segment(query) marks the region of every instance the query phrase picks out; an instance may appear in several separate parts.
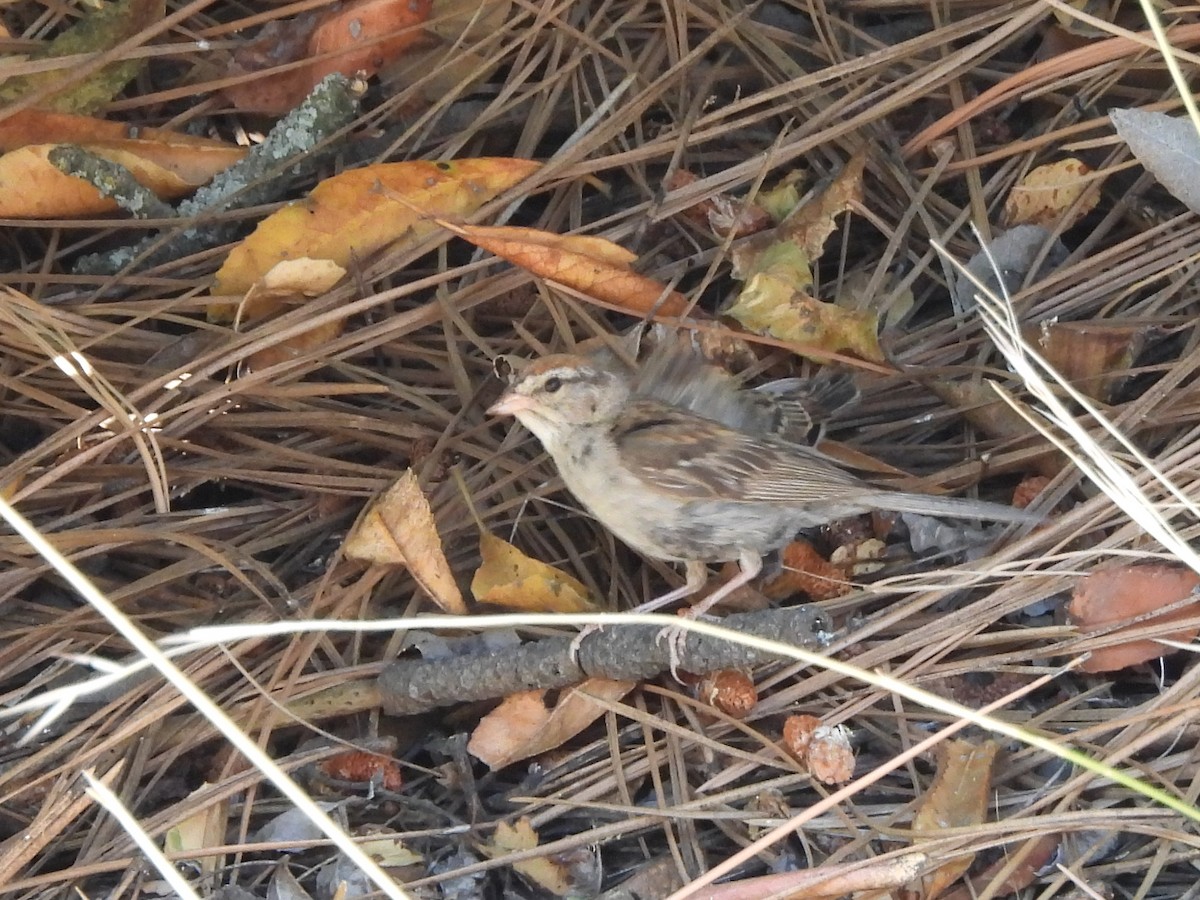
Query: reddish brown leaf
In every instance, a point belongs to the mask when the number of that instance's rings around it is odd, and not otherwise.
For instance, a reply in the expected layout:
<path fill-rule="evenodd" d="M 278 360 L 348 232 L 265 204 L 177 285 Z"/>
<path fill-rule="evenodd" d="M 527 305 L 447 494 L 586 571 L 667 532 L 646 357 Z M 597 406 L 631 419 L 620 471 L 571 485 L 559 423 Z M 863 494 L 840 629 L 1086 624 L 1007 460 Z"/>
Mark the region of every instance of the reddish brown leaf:
<path fill-rule="evenodd" d="M 1080 668 L 1087 672 L 1106 672 L 1116 670 L 1174 653 L 1174 649 L 1150 639 L 1124 640 L 1121 636 L 1132 630 L 1196 617 L 1195 593 L 1200 585 L 1200 575 L 1188 569 L 1161 563 L 1141 565 L 1120 565 L 1096 570 L 1080 581 L 1067 608 L 1071 620 L 1084 634 L 1107 628 L 1115 623 L 1129 621 L 1191 597 L 1193 601 L 1174 611 L 1116 631 L 1108 636 L 1111 645 L 1094 650 Z M 1181 642 L 1191 641 L 1200 631 L 1200 627 L 1191 626 L 1165 634 L 1165 638 Z"/>
<path fill-rule="evenodd" d="M 237 67 L 245 72 L 266 70 L 261 77 L 227 87 L 223 93 L 237 109 L 280 115 L 297 106 L 324 77 L 335 72 L 351 77 L 371 77 L 385 64 L 395 59 L 423 37 L 422 26 L 429 16 L 433 0 L 356 0 L 327 14 L 318 20 L 302 15 L 291 21 L 268 28 L 236 55 Z M 281 71 L 268 71 L 280 65 L 309 59 L 306 64 Z"/>
<path fill-rule="evenodd" d="M 652 311 L 670 316 L 681 316 L 690 308 L 687 299 L 676 291 L 668 291 L 660 282 L 634 272 L 629 266 L 637 259 L 634 254 L 605 239 L 587 236 L 564 236 L 529 228 L 509 226 L 490 227 L 442 223 L 466 240 L 540 276 L 560 283 L 636 315 L 646 315 Z"/>

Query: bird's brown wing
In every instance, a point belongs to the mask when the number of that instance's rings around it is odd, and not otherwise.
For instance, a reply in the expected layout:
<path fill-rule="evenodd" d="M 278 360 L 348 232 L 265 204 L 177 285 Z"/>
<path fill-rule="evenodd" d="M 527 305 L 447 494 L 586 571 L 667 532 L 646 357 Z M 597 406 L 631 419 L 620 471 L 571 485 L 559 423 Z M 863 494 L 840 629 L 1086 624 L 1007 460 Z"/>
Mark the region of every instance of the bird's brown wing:
<path fill-rule="evenodd" d="M 655 488 L 682 500 L 718 500 L 775 503 L 789 506 L 817 503 L 870 490 L 868 486 L 810 448 L 771 438 L 744 434 L 707 419 L 651 401 L 635 401 L 613 426 L 612 435 L 624 465 Z"/>

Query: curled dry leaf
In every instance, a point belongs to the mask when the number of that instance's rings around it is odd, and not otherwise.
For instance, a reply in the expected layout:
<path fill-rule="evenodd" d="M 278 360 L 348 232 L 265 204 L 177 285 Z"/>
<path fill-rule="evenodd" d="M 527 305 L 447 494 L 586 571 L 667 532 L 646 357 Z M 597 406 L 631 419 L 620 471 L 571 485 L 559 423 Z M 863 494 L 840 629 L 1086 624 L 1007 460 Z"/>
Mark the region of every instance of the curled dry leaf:
<path fill-rule="evenodd" d="M 237 109 L 279 115 L 296 107 L 325 76 L 337 72 L 349 77 L 370 77 L 425 37 L 421 26 L 428 20 L 433 0 L 356 0 L 343 6 L 332 6 L 320 18 L 305 13 L 285 22 L 267 24 L 257 38 L 235 53 L 232 75 L 262 71 L 262 76 L 227 87 L 221 92 Z M 278 71 L 269 71 L 293 62 L 303 64 Z"/>
<path fill-rule="evenodd" d="M 1107 637 L 1111 644 L 1092 651 L 1080 668 L 1086 672 L 1104 672 L 1113 671 L 1174 653 L 1174 649 L 1150 639 L 1122 640 L 1122 635 L 1137 629 L 1185 619 L 1195 619 L 1200 612 L 1195 603 L 1200 582 L 1200 575 L 1184 567 L 1155 563 L 1142 565 L 1118 565 L 1096 570 L 1082 579 L 1077 586 L 1068 607 L 1069 619 L 1085 634 L 1140 617 L 1189 598 L 1191 602 L 1174 611 L 1116 631 Z M 1162 635 L 1167 639 L 1186 643 L 1196 637 L 1200 627 L 1190 626 Z"/>
<path fill-rule="evenodd" d="M 858 153 L 846 166 L 826 191 L 794 213 L 776 229 L 753 239 L 733 253 L 734 276 L 747 283 L 726 313 L 751 331 L 796 343 L 796 352 L 821 358 L 846 350 L 872 362 L 886 362 L 878 341 L 879 317 L 872 311 L 846 309 L 835 304 L 823 302 L 808 294 L 814 282 L 810 264 L 821 254 L 826 240 L 836 229 L 836 217 L 861 202 L 866 155 Z"/>
<path fill-rule="evenodd" d="M 245 296 L 239 310 L 239 319 L 247 322 L 263 317 L 263 312 L 298 304 L 327 292 L 346 274 L 345 269 L 330 260 L 300 259 L 281 261 L 251 287 Z M 253 354 L 244 361 L 244 368 L 249 371 L 255 371 L 319 348 L 340 334 L 344 327 L 345 319 L 338 319 L 307 331 Z"/>
<path fill-rule="evenodd" d="M 508 158 L 480 158 L 445 162 L 412 161 L 368 166 L 325 179 L 304 199 L 284 207 L 262 221 L 253 233 L 233 250 L 215 277 L 213 295 L 243 295 L 251 285 L 280 261 L 300 257 L 330 260 L 347 268 L 353 259 L 363 260 L 389 244 L 398 243 L 397 249 L 414 247 L 439 229 L 433 218 L 439 216 L 466 216 L 537 170 L 539 162 Z M 227 305 L 211 305 L 208 316 L 217 321 L 232 320 L 233 312 Z"/>
<path fill-rule="evenodd" d="M 553 709 L 547 708 L 544 702 L 546 691 L 529 691 L 511 695 L 481 721 L 473 733 L 466 749 L 494 771 L 514 762 L 552 750 L 579 733 L 607 711 L 609 705 L 619 700 L 635 687 L 634 682 L 592 678 L 567 691 L 561 692 Z"/>
<path fill-rule="evenodd" d="M 510 543 L 485 532 L 480 535 L 480 550 L 482 561 L 472 580 L 471 591 L 477 601 L 524 611 L 574 613 L 598 611 L 599 607 L 590 597 L 586 586 L 568 574 L 555 567 L 531 558 Z"/>
<path fill-rule="evenodd" d="M 709 230 L 719 238 L 742 238 L 762 231 L 773 225 L 773 219 L 768 212 L 753 201 L 735 198 L 727 194 L 714 194 L 704 198 L 682 211 L 681 215 L 700 227 Z M 668 191 L 674 191 L 698 181 L 698 177 L 690 171 L 680 169 L 675 172 L 664 186 Z"/>
<path fill-rule="evenodd" d="M 1128 373 L 1152 330 L 1151 326 L 1098 321 L 1072 322 L 1049 321 L 1023 329 L 1023 334 L 1049 363 L 1077 389 L 1089 397 L 1105 402 L 1110 400 L 1113 390 Z"/>
<path fill-rule="evenodd" d="M 1011 191 L 1006 201 L 1003 213 L 1003 223 L 1006 228 L 1024 224 L 1051 225 L 1057 222 L 1070 210 L 1071 218 L 1063 223 L 1063 227 L 1069 227 L 1092 211 L 1099 202 L 1100 194 L 1094 183 L 1096 179 L 1090 176 L 1093 170 L 1083 162 L 1075 158 L 1069 158 L 1033 169 Z"/>
<path fill-rule="evenodd" d="M 512 226 L 485 226 L 442 224 L 464 239 L 539 276 L 559 283 L 635 315 L 643 316 L 652 312 L 669 316 L 682 316 L 689 308 L 687 298 L 653 279 L 636 273 L 631 267 L 637 258 L 635 254 L 606 239 L 579 235 L 559 235 L 535 229 Z"/>
<path fill-rule="evenodd" d="M 935 837 L 948 828 L 967 827 L 980 824 L 985 821 L 990 799 L 995 758 L 999 748 L 995 742 L 987 741 L 978 745 L 961 740 L 950 740 L 938 746 L 938 769 L 932 785 L 921 801 L 921 807 L 913 821 L 913 831 Z M 971 853 L 951 859 L 923 877 L 923 890 L 921 896 L 932 900 L 961 878 L 973 862 L 975 854 Z"/>
<path fill-rule="evenodd" d="M 344 552 L 348 557 L 382 565 L 404 565 L 440 608 L 449 613 L 465 614 L 466 607 L 445 555 L 431 510 L 414 472 L 410 469 L 390 488 L 372 503 L 345 541 Z"/>

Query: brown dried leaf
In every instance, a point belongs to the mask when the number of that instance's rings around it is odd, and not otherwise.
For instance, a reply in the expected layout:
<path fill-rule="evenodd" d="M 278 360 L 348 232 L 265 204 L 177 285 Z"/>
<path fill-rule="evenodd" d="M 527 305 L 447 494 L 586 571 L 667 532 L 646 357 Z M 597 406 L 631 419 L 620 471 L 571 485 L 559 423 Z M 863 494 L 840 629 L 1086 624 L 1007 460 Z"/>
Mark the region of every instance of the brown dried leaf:
<path fill-rule="evenodd" d="M 999 747 L 993 740 L 977 745 L 961 740 L 951 740 L 940 745 L 937 774 L 913 822 L 913 832 L 935 835 L 947 828 L 966 827 L 982 823 L 985 819 L 990 799 L 994 761 Z M 934 872 L 924 876 L 922 897 L 932 900 L 961 878 L 973 862 L 975 854 L 966 854 L 946 862 Z"/>
<path fill-rule="evenodd" d="M 472 579 L 471 590 L 477 601 L 532 612 L 555 612 L 566 613 L 595 612 L 600 608 L 590 597 L 586 585 L 559 569 L 530 557 L 508 542 L 485 532 L 480 535 L 481 564 Z"/>
<path fill-rule="evenodd" d="M 609 704 L 618 701 L 636 686 L 634 682 L 594 678 L 560 694 L 554 709 L 548 709 L 544 703 L 545 691 L 530 691 L 511 695 L 481 721 L 473 733 L 467 748 L 469 752 L 495 771 L 514 762 L 552 750 L 579 733 L 607 711 Z"/>
<path fill-rule="evenodd" d="M 414 472 L 410 469 L 390 488 L 372 503 L 345 541 L 344 550 L 347 557 L 384 565 L 404 565 L 440 608 L 451 614 L 465 614 L 467 609 L 444 553 L 431 510 Z"/>
<path fill-rule="evenodd" d="M 1114 387 L 1128 372 L 1151 330 L 1151 326 L 1094 321 L 1090 322 L 1046 322 L 1023 329 L 1024 337 L 1036 346 L 1043 357 L 1076 388 L 1086 395 L 1108 403 Z"/>
<path fill-rule="evenodd" d="M 397 58 L 408 48 L 424 38 L 422 26 L 429 16 L 433 0 L 356 0 L 341 7 L 334 6 L 318 20 L 302 15 L 289 22 L 265 27 L 259 36 L 235 55 L 234 74 L 271 69 L 293 61 L 310 60 L 307 64 L 281 71 L 265 71 L 261 77 L 224 88 L 223 94 L 237 109 L 278 115 L 287 112 L 299 104 L 324 77 L 335 72 L 351 77 L 371 77 L 385 64 Z"/>
<path fill-rule="evenodd" d="M 780 237 L 805 249 L 809 257 L 814 259 L 822 254 L 826 240 L 837 229 L 835 218 L 863 201 L 863 180 L 867 155 L 865 151 L 860 151 L 851 158 L 827 189 L 815 200 L 803 206 L 783 223 Z"/>

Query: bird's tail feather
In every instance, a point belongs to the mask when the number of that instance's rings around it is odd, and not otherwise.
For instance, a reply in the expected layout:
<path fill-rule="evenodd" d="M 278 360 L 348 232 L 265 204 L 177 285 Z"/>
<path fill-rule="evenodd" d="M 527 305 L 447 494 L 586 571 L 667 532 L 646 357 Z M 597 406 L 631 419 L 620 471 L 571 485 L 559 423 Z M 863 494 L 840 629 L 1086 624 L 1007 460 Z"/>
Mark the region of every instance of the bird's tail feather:
<path fill-rule="evenodd" d="M 987 501 L 954 497 L 880 491 L 877 496 L 871 497 L 871 502 L 881 510 L 932 516 L 980 519 L 997 522 L 1023 524 L 1040 522 L 1044 517 L 1027 510 Z"/>

